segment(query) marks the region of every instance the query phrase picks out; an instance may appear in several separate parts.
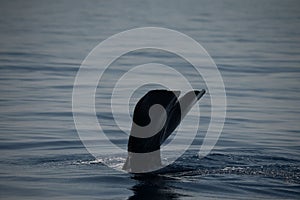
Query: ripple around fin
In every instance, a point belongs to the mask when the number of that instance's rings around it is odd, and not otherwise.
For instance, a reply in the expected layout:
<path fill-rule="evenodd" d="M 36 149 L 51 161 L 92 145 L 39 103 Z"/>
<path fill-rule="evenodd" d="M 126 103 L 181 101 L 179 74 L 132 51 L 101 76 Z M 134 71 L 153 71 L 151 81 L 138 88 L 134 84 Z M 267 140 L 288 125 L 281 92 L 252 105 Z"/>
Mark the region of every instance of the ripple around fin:
<path fill-rule="evenodd" d="M 122 157 L 110 157 L 108 158 L 98 158 L 91 160 L 83 160 L 77 161 L 73 164 L 82 165 L 96 165 L 101 164 L 99 165 L 104 165 L 108 166 L 117 170 L 123 171 L 122 168 L 123 164 L 124 165 L 126 158 Z"/>
<path fill-rule="evenodd" d="M 87 165 L 92 164 L 104 164 L 102 159 L 94 159 L 96 160 L 84 161 L 76 161 L 75 164 L 80 164 L 78 165 L 83 164 L 89 164 Z"/>
<path fill-rule="evenodd" d="M 192 179 L 192 177 L 200 176 L 221 175 L 232 175 L 260 177 L 271 178 L 279 179 L 285 182 L 300 184 L 300 167 L 297 163 L 293 164 L 290 163 L 286 164 L 285 162 L 277 163 L 272 160 L 268 163 L 264 160 L 264 164 L 259 162 L 259 156 L 244 156 L 231 155 L 231 156 L 219 154 L 213 154 L 208 157 L 201 160 L 196 158 L 192 156 L 187 156 L 184 160 L 184 162 L 180 161 L 173 164 L 163 169 L 159 174 L 164 174 L 168 176 L 179 178 L 188 179 L 186 180 Z M 251 163 L 248 161 L 253 159 L 254 161 Z M 286 159 L 278 159 L 283 161 Z M 216 156 L 218 159 L 213 158 Z M 235 163 L 232 161 L 238 161 Z"/>
<path fill-rule="evenodd" d="M 265 164 L 260 164 L 256 161 L 259 160 L 259 156 L 232 155 L 216 154 L 211 154 L 206 158 L 200 159 L 196 156 L 185 156 L 180 162 L 180 160 L 155 172 L 144 174 L 140 177 L 149 176 L 154 176 L 159 175 L 171 178 L 178 179 L 191 180 L 198 176 L 223 175 L 257 176 L 262 177 L 269 178 L 273 178 L 282 180 L 286 182 L 300 184 L 300 167 L 296 164 L 287 164 L 282 163 L 280 164 L 273 163 Z M 81 165 L 106 165 L 117 170 L 125 172 L 122 167 L 125 162 L 126 158 L 119 156 L 114 157 L 93 159 L 91 160 L 82 160 L 76 161 L 72 164 Z M 256 164 L 252 163 L 249 163 L 249 160 L 255 160 Z M 235 164 L 233 161 L 240 161 Z M 247 163 L 241 162 L 243 160 L 248 162 Z"/>

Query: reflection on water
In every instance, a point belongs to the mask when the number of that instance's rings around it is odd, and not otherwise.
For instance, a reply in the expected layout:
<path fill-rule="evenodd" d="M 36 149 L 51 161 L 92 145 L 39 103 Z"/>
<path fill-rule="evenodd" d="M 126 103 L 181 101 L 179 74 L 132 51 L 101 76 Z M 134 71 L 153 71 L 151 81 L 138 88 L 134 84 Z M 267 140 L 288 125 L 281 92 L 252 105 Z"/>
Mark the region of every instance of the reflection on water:
<path fill-rule="evenodd" d="M 137 180 L 137 184 L 130 188 L 130 190 L 132 190 L 134 194 L 127 199 L 130 200 L 143 199 L 148 200 L 159 199 L 163 200 L 168 199 L 179 199 L 179 197 L 184 196 L 184 195 L 176 193 L 172 187 L 173 186 L 168 185 L 168 178 L 157 175 L 137 175 L 132 177 L 133 179 Z"/>

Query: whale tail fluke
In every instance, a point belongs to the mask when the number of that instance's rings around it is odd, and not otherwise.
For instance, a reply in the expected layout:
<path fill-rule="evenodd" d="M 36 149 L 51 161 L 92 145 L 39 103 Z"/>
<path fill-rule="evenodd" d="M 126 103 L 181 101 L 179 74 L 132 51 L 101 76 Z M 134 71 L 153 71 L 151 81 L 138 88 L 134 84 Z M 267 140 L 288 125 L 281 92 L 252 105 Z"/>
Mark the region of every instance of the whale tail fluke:
<path fill-rule="evenodd" d="M 139 100 L 134 110 L 133 119 L 133 123 L 130 136 L 128 142 L 128 157 L 122 169 L 133 173 L 139 173 L 151 171 L 161 168 L 160 147 L 164 142 L 178 126 L 182 120 L 199 99 L 205 94 L 205 90 L 198 91 L 198 90 L 188 92 L 183 97 L 179 98 L 180 93 L 179 91 L 159 90 L 151 90 Z M 157 110 L 151 113 L 151 107 L 158 104 L 163 107 L 163 110 Z M 151 124 L 150 128 L 144 128 L 150 124 Z M 143 137 L 146 135 L 151 135 L 148 137 Z M 142 126 L 142 129 L 138 128 Z"/>

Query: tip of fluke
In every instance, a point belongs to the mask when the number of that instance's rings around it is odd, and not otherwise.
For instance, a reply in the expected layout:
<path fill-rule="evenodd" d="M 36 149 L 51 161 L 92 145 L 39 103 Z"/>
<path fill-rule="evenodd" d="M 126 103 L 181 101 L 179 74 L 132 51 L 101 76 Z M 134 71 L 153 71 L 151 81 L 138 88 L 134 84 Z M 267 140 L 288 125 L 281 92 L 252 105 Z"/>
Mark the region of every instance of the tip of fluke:
<path fill-rule="evenodd" d="M 195 96 L 196 94 L 198 101 L 206 92 L 206 90 L 202 89 L 203 90 L 198 91 L 200 90 L 194 90 Z"/>

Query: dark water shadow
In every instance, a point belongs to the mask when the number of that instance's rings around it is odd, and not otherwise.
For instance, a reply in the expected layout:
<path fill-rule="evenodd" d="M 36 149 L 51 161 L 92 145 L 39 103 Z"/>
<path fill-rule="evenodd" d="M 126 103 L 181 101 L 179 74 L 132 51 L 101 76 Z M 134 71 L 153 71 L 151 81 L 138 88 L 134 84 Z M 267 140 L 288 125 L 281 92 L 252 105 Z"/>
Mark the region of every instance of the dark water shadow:
<path fill-rule="evenodd" d="M 186 196 L 176 192 L 175 187 L 170 184 L 171 180 L 173 179 L 154 174 L 148 175 L 133 175 L 131 178 L 137 181 L 137 183 L 129 189 L 132 190 L 134 194 L 127 199 L 130 200 L 135 200 L 139 199 L 148 200 L 158 199 L 162 200 L 169 199 L 167 200 L 174 199 L 178 199 L 183 196 Z"/>

